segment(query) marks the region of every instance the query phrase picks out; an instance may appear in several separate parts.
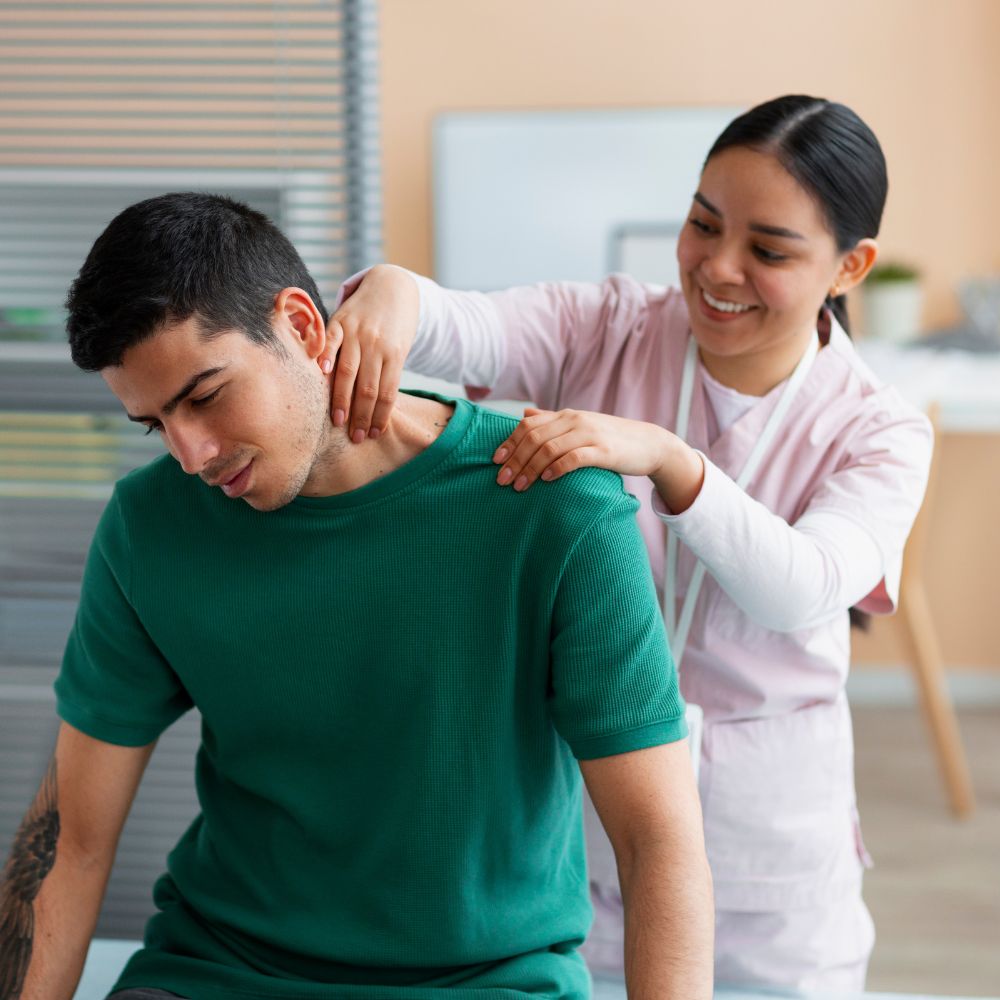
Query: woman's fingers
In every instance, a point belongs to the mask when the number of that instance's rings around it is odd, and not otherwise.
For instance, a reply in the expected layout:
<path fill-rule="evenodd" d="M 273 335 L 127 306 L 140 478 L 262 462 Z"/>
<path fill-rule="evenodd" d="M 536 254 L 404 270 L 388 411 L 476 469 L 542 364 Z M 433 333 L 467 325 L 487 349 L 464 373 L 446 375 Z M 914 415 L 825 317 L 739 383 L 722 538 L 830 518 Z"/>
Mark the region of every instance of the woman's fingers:
<path fill-rule="evenodd" d="M 384 432 L 388 425 L 391 414 L 397 399 L 403 368 L 403 360 L 399 357 L 389 357 L 383 361 L 378 392 L 375 406 L 371 419 L 371 436 L 375 437 Z"/>
<path fill-rule="evenodd" d="M 362 350 L 360 364 L 354 387 L 354 395 L 350 415 L 350 438 L 355 443 L 361 443 L 367 437 L 378 396 L 382 369 L 382 357 L 370 347 Z"/>
<path fill-rule="evenodd" d="M 518 492 L 524 491 L 539 479 L 549 482 L 585 464 L 597 464 L 594 460 L 586 461 L 587 455 L 597 455 L 597 448 L 588 443 L 588 438 L 577 430 L 573 430 L 550 439 L 538 447 L 516 474 L 513 480 L 513 488 Z"/>
<path fill-rule="evenodd" d="M 546 482 L 553 481 L 568 473 L 584 467 L 602 467 L 602 452 L 596 445 L 586 445 L 573 448 L 549 465 L 537 477 Z"/>
<path fill-rule="evenodd" d="M 493 461 L 502 466 L 497 477 L 499 485 L 513 485 L 518 492 L 528 488 L 538 477 L 548 482 L 584 466 L 601 468 L 632 476 L 654 476 L 661 469 L 672 435 L 657 425 L 593 412 L 566 410 L 555 412 L 531 409 L 494 454 Z"/>
<path fill-rule="evenodd" d="M 331 318 L 328 327 L 327 345 L 316 360 L 323 372 L 334 372 L 333 387 L 331 395 L 331 416 L 336 427 L 347 426 L 350 439 L 358 444 L 369 436 L 376 438 L 386 429 L 397 398 L 402 375 L 404 355 L 402 351 L 388 347 L 379 336 L 368 331 L 352 330 L 353 324 Z"/>
<path fill-rule="evenodd" d="M 535 429 L 558 418 L 560 414 L 549 411 L 541 411 L 533 409 L 525 409 L 526 416 L 519 422 L 509 437 L 499 445 L 493 456 L 494 463 L 499 464 L 506 463 L 528 435 Z"/>
<path fill-rule="evenodd" d="M 420 305 L 419 290 L 414 277 L 403 269 L 389 265 L 376 265 L 368 271 L 355 288 L 346 290 L 348 294 L 327 326 L 327 344 L 316 360 L 324 374 L 333 373 L 330 410 L 334 426 L 347 427 L 351 440 L 359 443 L 369 437 L 376 437 L 386 430 L 396 401 L 404 362 L 415 337 Z"/>
<path fill-rule="evenodd" d="M 348 416 L 350 412 L 355 390 L 355 385 L 360 366 L 361 356 L 360 346 L 356 338 L 345 334 L 344 338 L 337 356 L 331 400 L 331 411 L 334 425 L 338 427 L 346 426 Z"/>
<path fill-rule="evenodd" d="M 576 413 L 572 411 L 531 411 L 517 427 L 510 437 L 498 448 L 493 461 L 503 464 L 496 479 L 499 485 L 513 485 L 518 492 L 527 488 L 548 468 L 574 448 L 583 443 L 583 438 L 576 426 Z"/>
<path fill-rule="evenodd" d="M 503 463 L 515 450 L 529 431 L 562 416 L 565 411 L 547 411 L 534 408 L 526 408 L 524 412 L 525 416 L 517 425 L 509 437 L 499 445 L 493 456 L 493 462 L 497 464 Z"/>
<path fill-rule="evenodd" d="M 334 369 L 336 362 L 337 355 L 344 338 L 344 329 L 335 317 L 331 317 L 328 323 L 326 342 L 323 349 L 316 360 L 323 374 L 330 374 Z"/>

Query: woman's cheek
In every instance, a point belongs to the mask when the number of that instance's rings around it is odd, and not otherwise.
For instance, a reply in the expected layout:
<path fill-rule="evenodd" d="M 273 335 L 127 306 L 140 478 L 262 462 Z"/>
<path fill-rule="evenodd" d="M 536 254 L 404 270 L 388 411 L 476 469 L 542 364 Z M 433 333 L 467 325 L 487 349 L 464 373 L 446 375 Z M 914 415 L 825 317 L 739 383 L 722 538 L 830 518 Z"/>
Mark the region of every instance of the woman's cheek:
<path fill-rule="evenodd" d="M 679 237 L 676 251 L 679 270 L 682 280 L 697 266 L 698 260 L 697 248 L 689 234 L 689 226 L 685 225 Z"/>
<path fill-rule="evenodd" d="M 801 301 L 794 288 L 794 283 L 784 279 L 779 274 L 763 272 L 756 275 L 755 282 L 758 296 L 765 307 L 774 312 L 786 312 L 794 308 Z"/>

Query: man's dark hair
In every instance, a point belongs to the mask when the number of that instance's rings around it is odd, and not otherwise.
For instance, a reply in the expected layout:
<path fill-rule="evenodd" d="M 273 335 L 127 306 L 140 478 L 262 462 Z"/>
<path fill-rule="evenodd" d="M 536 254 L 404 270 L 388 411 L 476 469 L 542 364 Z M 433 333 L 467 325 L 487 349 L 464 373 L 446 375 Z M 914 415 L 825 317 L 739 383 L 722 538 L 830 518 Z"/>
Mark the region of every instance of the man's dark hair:
<path fill-rule="evenodd" d="M 68 333 L 73 363 L 90 372 L 121 364 L 124 352 L 158 332 L 167 324 L 180 323 L 196 315 L 205 337 L 236 329 L 258 344 L 278 348 L 271 324 L 276 294 L 286 287 L 299 287 L 309 294 L 325 321 L 328 317 L 312 277 L 288 239 L 266 216 L 226 197 L 190 192 L 167 194 L 134 204 L 119 214 L 96 240 L 68 294 Z"/>

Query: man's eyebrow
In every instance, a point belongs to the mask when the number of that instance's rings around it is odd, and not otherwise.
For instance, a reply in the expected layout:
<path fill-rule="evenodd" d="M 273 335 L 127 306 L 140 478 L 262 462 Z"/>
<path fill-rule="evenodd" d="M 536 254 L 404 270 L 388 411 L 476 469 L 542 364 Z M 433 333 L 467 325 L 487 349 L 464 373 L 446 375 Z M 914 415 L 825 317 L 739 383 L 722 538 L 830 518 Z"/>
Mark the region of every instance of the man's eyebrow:
<path fill-rule="evenodd" d="M 162 411 L 164 415 L 170 415 L 176 408 L 190 393 L 194 391 L 201 382 L 214 376 L 225 370 L 227 366 L 223 365 L 205 370 L 193 376 L 164 406 Z M 148 422 L 156 419 L 156 417 L 148 416 L 138 416 L 127 414 L 129 420 L 136 422 Z"/>
<path fill-rule="evenodd" d="M 748 227 L 751 231 L 783 238 L 805 240 L 804 236 L 797 232 L 783 227 L 767 225 L 760 223 L 750 223 Z M 695 192 L 693 199 L 714 215 L 721 218 L 723 214 L 699 192 Z"/>

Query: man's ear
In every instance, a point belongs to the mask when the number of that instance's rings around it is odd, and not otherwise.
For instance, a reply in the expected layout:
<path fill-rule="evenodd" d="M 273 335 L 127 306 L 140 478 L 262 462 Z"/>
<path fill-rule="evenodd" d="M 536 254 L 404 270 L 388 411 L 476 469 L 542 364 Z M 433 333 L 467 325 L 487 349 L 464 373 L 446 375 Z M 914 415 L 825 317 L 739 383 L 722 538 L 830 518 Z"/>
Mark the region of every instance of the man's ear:
<path fill-rule="evenodd" d="M 858 244 L 844 255 L 832 292 L 836 289 L 836 294 L 843 294 L 860 284 L 868 274 L 875 262 L 878 254 L 878 246 L 874 239 L 866 238 L 861 240 Z"/>
<path fill-rule="evenodd" d="M 308 293 L 298 287 L 288 287 L 279 292 L 275 298 L 275 329 L 299 344 L 309 358 L 314 360 L 321 354 L 326 342 L 326 325 L 317 307 Z"/>

